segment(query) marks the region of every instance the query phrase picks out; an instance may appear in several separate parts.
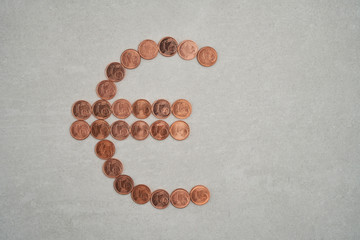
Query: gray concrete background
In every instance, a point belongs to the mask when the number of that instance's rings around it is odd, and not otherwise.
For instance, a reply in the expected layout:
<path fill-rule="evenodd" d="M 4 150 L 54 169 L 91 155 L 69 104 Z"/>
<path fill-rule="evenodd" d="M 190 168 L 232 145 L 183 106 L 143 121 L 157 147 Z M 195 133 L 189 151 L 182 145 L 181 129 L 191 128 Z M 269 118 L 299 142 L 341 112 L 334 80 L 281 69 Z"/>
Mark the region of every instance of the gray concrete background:
<path fill-rule="evenodd" d="M 360 1 L 234 1 L 1 1 L 0 14 L 0 55 L 1 101 L 0 239 L 310 239 L 360 239 L 360 131 Z M 159 143 L 151 138 L 140 143 L 132 139 L 116 143 L 116 156 L 124 163 L 125 173 L 133 177 L 136 184 L 145 183 L 152 189 L 163 188 L 170 192 L 179 186 L 188 189 L 197 184 L 207 185 L 211 192 L 211 201 L 201 208 L 192 204 L 180 211 L 171 206 L 162 211 L 154 209 L 149 203 L 143 206 L 135 205 L 129 196 L 120 196 L 113 191 L 112 180 L 104 176 L 101 169 L 103 161 L 96 157 L 93 150 L 96 142 L 92 137 L 80 142 L 70 138 L 69 127 L 74 120 L 70 112 L 71 104 L 79 99 L 96 100 L 95 86 L 104 76 L 104 68 L 110 61 L 118 61 L 122 50 L 135 47 L 146 37 L 157 41 L 168 34 L 179 40 L 192 39 L 201 47 L 208 45 L 214 47 L 219 55 L 217 64 L 210 68 L 201 67 L 196 60 L 184 61 L 178 56 L 167 58 L 160 56 L 151 61 L 142 61 L 140 67 L 127 73 L 126 78 L 118 84 L 117 98 L 154 100 L 164 98 L 172 102 L 179 98 L 187 98 L 193 104 L 193 115 L 187 120 L 191 128 L 191 137 L 180 143 L 170 139 Z M 151 117 L 146 121 L 151 124 L 155 119 Z M 135 119 L 131 117 L 127 121 L 131 124 Z"/>

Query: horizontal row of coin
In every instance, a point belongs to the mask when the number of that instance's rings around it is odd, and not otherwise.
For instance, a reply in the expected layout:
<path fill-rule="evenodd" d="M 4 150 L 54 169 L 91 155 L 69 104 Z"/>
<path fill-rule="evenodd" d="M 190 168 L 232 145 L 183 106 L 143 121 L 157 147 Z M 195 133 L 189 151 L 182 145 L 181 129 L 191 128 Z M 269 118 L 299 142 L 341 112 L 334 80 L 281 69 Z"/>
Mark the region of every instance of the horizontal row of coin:
<path fill-rule="evenodd" d="M 181 119 L 185 119 L 189 117 L 191 113 L 192 109 L 191 104 L 187 100 L 183 99 L 176 100 L 171 106 L 167 100 L 161 99 L 157 100 L 151 106 L 150 102 L 144 99 L 138 99 L 131 105 L 129 101 L 125 99 L 118 99 L 112 104 L 105 100 L 97 100 L 91 107 L 90 103 L 84 100 L 80 100 L 74 103 L 72 107 L 72 113 L 75 118 L 79 120 L 85 120 L 93 114 L 96 118 L 101 119 L 107 119 L 113 113 L 115 117 L 120 119 L 124 119 L 128 117 L 133 113 L 136 118 L 142 119 L 146 119 L 152 113 L 156 118 L 163 119 L 167 118 L 171 112 L 177 118 Z"/>
<path fill-rule="evenodd" d="M 78 120 L 73 122 L 70 128 L 70 132 L 72 137 L 78 140 L 83 140 L 87 138 L 90 134 L 95 138 L 101 140 L 107 138 L 111 134 L 114 139 L 119 140 L 124 140 L 131 134 L 135 140 L 143 140 L 147 138 L 150 133 L 155 140 L 163 140 L 167 138 L 169 134 L 176 140 L 180 141 L 185 139 L 189 136 L 190 132 L 190 127 L 186 122 L 182 121 L 176 121 L 169 126 L 165 121 L 161 120 L 156 121 L 149 126 L 145 121 L 140 120 L 133 123 L 130 128 L 127 122 L 120 120 L 114 122 L 111 126 L 104 120 L 97 120 L 92 123 L 91 126 L 84 120 Z"/>

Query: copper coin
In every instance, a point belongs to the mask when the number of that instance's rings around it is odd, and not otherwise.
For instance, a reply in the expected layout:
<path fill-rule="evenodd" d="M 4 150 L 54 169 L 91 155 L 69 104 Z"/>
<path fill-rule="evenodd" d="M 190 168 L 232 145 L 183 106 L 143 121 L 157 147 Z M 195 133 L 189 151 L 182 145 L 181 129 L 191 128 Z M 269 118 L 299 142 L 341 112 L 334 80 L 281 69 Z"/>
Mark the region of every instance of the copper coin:
<path fill-rule="evenodd" d="M 138 99 L 140 100 L 135 101 L 132 106 L 132 112 L 135 117 L 140 119 L 144 119 L 148 117 L 151 113 L 151 105 L 147 100 L 143 99 Z"/>
<path fill-rule="evenodd" d="M 197 54 L 198 50 L 197 44 L 194 41 L 190 40 L 185 40 L 180 43 L 178 47 L 178 52 L 179 56 L 185 60 L 191 60 L 195 58 Z"/>
<path fill-rule="evenodd" d="M 159 190 L 154 191 L 151 196 L 151 203 L 154 207 L 158 209 L 162 209 L 166 208 L 169 204 L 169 193 L 162 189 L 157 189 Z"/>
<path fill-rule="evenodd" d="M 72 107 L 72 113 L 75 118 L 79 120 L 84 120 L 88 119 L 91 115 L 91 106 L 89 102 L 82 100 L 78 100 L 80 101 L 75 102 Z"/>
<path fill-rule="evenodd" d="M 111 141 L 107 140 L 102 140 L 98 142 L 95 147 L 95 152 L 97 156 L 101 159 L 107 160 L 108 159 L 112 158 L 115 153 L 115 146 Z"/>
<path fill-rule="evenodd" d="M 143 140 L 147 138 L 149 134 L 149 125 L 145 122 L 140 120 L 133 123 L 131 127 L 131 135 L 137 140 Z"/>
<path fill-rule="evenodd" d="M 182 121 L 175 121 L 170 127 L 170 133 L 173 138 L 180 141 L 185 139 L 189 136 L 190 132 L 190 128 L 188 124 L 186 122 Z"/>
<path fill-rule="evenodd" d="M 116 62 L 111 62 L 106 68 L 105 73 L 107 77 L 110 81 L 117 82 L 122 81 L 125 76 L 125 68 L 120 64 L 122 63 Z"/>
<path fill-rule="evenodd" d="M 147 60 L 150 60 L 156 57 L 158 53 L 158 46 L 156 42 L 152 40 L 146 39 L 140 43 L 138 47 L 138 51 L 141 57 Z"/>
<path fill-rule="evenodd" d="M 114 182 L 114 189 L 115 189 L 117 193 L 124 195 L 128 194 L 132 191 L 134 186 L 134 182 L 132 178 L 129 176 L 125 175 L 121 175 L 117 177 Z"/>
<path fill-rule="evenodd" d="M 108 137 L 110 133 L 110 126 L 106 121 L 102 120 L 95 120 L 91 125 L 91 133 L 93 137 L 100 140 L 104 139 Z"/>
<path fill-rule="evenodd" d="M 192 109 L 191 105 L 187 100 L 183 99 L 180 99 L 176 101 L 172 104 L 171 110 L 173 114 L 176 118 L 183 119 L 185 119 L 191 115 Z"/>
<path fill-rule="evenodd" d="M 157 140 L 163 140 L 167 138 L 169 134 L 169 126 L 166 122 L 162 120 L 157 120 L 159 121 L 155 121 L 150 127 L 150 132 L 153 138 L 154 138 Z"/>
<path fill-rule="evenodd" d="M 111 134 L 113 137 L 114 138 L 118 140 L 123 140 L 127 138 L 129 136 L 130 132 L 130 128 L 128 124 L 125 121 L 119 120 L 115 122 L 114 122 L 111 127 Z"/>
<path fill-rule="evenodd" d="M 98 100 L 93 104 L 92 109 L 94 116 L 99 119 L 105 119 L 109 117 L 110 117 L 111 113 L 111 105 L 108 101 L 104 100 Z"/>
<path fill-rule="evenodd" d="M 158 99 L 160 100 L 155 101 L 152 106 L 152 111 L 155 117 L 160 119 L 164 119 L 168 117 L 169 116 L 171 112 L 171 108 L 170 103 L 166 100 L 162 99 Z"/>
<path fill-rule="evenodd" d="M 185 189 L 179 188 L 172 192 L 170 196 L 170 200 L 173 206 L 177 208 L 185 208 L 190 202 L 190 196 L 188 192 Z"/>
<path fill-rule="evenodd" d="M 97 95 L 102 99 L 106 100 L 110 100 L 111 99 L 115 96 L 117 91 L 116 86 L 112 81 L 106 80 L 104 80 L 99 83 L 98 84 L 96 88 Z"/>
<path fill-rule="evenodd" d="M 122 162 L 116 159 L 112 158 L 107 160 L 106 160 L 103 165 L 103 171 L 106 176 L 110 178 L 115 178 L 121 175 L 123 171 L 123 167 Z"/>
<path fill-rule="evenodd" d="M 161 39 L 158 44 L 160 54 L 161 54 L 164 56 L 168 57 L 172 56 L 176 54 L 177 50 L 178 43 L 177 42 L 174 38 L 170 37 L 165 37 Z"/>
<path fill-rule="evenodd" d="M 133 69 L 139 66 L 140 62 L 141 62 L 141 58 L 139 54 L 136 50 L 132 49 L 127 49 L 122 53 L 120 58 L 121 62 L 121 63 L 125 68 L 129 69 Z"/>
<path fill-rule="evenodd" d="M 149 187 L 145 185 L 141 184 L 134 187 L 131 193 L 131 196 L 134 202 L 138 204 L 144 204 L 148 202 L 150 200 L 151 196 L 151 191 Z"/>
<path fill-rule="evenodd" d="M 196 185 L 198 186 L 193 187 L 190 193 L 190 197 L 192 202 L 197 205 L 202 205 L 208 202 L 210 198 L 210 193 L 208 189 L 205 186 L 201 185 Z"/>
<path fill-rule="evenodd" d="M 85 121 L 81 120 L 76 120 L 78 121 L 73 122 L 70 128 L 70 132 L 71 136 L 77 140 L 82 140 L 86 139 L 89 136 L 90 132 L 90 128 L 89 124 Z"/>
<path fill-rule="evenodd" d="M 211 47 L 202 47 L 198 52 L 197 57 L 198 61 L 202 66 L 209 67 L 215 64 L 217 60 L 217 54 L 216 50 Z"/>
<path fill-rule="evenodd" d="M 118 99 L 113 103 L 111 108 L 113 113 L 115 117 L 122 119 L 124 119 L 130 116 L 131 112 L 131 106 L 130 102 L 124 99 Z"/>

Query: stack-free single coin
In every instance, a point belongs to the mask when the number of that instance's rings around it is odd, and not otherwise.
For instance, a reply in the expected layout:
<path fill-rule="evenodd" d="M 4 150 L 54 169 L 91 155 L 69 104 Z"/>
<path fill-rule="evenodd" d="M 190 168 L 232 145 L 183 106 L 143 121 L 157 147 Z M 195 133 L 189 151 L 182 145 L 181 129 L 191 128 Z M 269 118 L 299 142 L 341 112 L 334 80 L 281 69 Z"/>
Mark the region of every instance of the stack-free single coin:
<path fill-rule="evenodd" d="M 158 99 L 160 100 L 155 101 L 152 106 L 152 110 L 153 114 L 156 118 L 163 119 L 167 118 L 170 115 L 171 111 L 171 106 L 169 102 L 167 100 L 163 99 Z"/>
<path fill-rule="evenodd" d="M 165 37 L 159 41 L 158 45 L 160 54 L 164 55 L 162 56 L 170 57 L 175 55 L 177 51 L 177 47 L 178 45 L 177 41 L 173 38 L 171 37 Z"/>
<path fill-rule="evenodd" d="M 115 146 L 111 141 L 107 140 L 102 140 L 98 142 L 95 147 L 95 152 L 97 156 L 101 159 L 105 160 L 109 159 L 113 157 L 115 153 Z"/>
<path fill-rule="evenodd" d="M 118 99 L 112 104 L 111 108 L 114 115 L 116 117 L 120 119 L 124 119 L 130 116 L 131 114 L 131 106 L 130 102 L 125 99 Z"/>
<path fill-rule="evenodd" d="M 108 80 L 104 80 L 99 83 L 98 84 L 96 88 L 97 95 L 102 99 L 106 100 L 110 100 L 111 99 L 115 96 L 117 91 L 116 86 L 112 81 Z"/>
<path fill-rule="evenodd" d="M 190 198 L 193 203 L 197 205 L 202 205 L 208 202 L 210 198 L 210 193 L 208 189 L 204 186 L 202 185 L 198 185 L 194 187 L 193 187 L 190 193 Z"/>
<path fill-rule="evenodd" d="M 103 171 L 106 176 L 110 178 L 114 178 L 118 177 L 122 174 L 123 170 L 123 166 L 121 162 L 117 159 L 113 158 L 106 160 L 103 165 Z"/>
<path fill-rule="evenodd" d="M 105 74 L 110 81 L 117 82 L 122 81 L 125 76 L 125 69 L 121 64 L 120 62 L 112 62 L 106 67 Z"/>
<path fill-rule="evenodd" d="M 150 200 L 151 196 L 151 191 L 149 187 L 143 184 L 141 184 L 134 187 L 131 193 L 131 196 L 134 202 L 138 204 L 144 204 L 148 202 Z"/>
<path fill-rule="evenodd" d="M 132 108 L 132 112 L 135 117 L 141 119 L 145 119 L 150 116 L 151 112 L 151 105 L 147 100 L 143 99 L 139 99 L 133 103 Z"/>
<path fill-rule="evenodd" d="M 183 99 L 178 99 L 180 100 L 176 100 L 172 105 L 171 110 L 173 114 L 176 118 L 182 119 L 186 119 L 187 118 L 191 115 L 192 109 L 191 105 L 187 100 Z"/>
<path fill-rule="evenodd" d="M 129 69 L 133 69 L 139 66 L 141 61 L 141 58 L 139 54 L 136 50 L 132 49 L 126 49 L 121 55 L 120 60 L 121 58 L 121 63 L 125 68 Z"/>
<path fill-rule="evenodd" d="M 108 101 L 104 100 L 98 100 L 93 104 L 92 109 L 94 116 L 99 119 L 107 119 L 111 114 L 111 105 Z"/>
<path fill-rule="evenodd" d="M 167 138 L 169 134 L 169 126 L 166 122 L 162 120 L 157 120 L 159 121 L 155 121 L 150 127 L 150 132 L 153 138 L 157 140 L 163 140 Z"/>
<path fill-rule="evenodd" d="M 198 61 L 202 66 L 209 67 L 215 64 L 217 60 L 217 53 L 215 49 L 211 47 L 207 46 L 208 47 L 204 47 L 199 50 L 197 56 Z"/>
<path fill-rule="evenodd" d="M 188 124 L 186 122 L 182 121 L 175 121 L 170 127 L 170 133 L 173 138 L 180 141 L 185 139 L 189 136 L 190 132 L 190 128 Z"/>
<path fill-rule="evenodd" d="M 125 121 L 119 120 L 115 122 L 111 125 L 111 134 L 113 137 L 114 138 L 118 140 L 123 140 L 127 138 L 129 136 L 130 132 L 130 128 L 128 124 Z"/>
<path fill-rule="evenodd" d="M 134 182 L 132 178 L 130 176 L 126 175 L 121 175 L 117 177 L 114 182 L 114 189 L 115 189 L 117 193 L 124 195 L 128 194 L 132 191 L 134 186 Z"/>
<path fill-rule="evenodd" d="M 72 113 L 75 118 L 79 120 L 84 120 L 88 119 L 91 115 L 91 106 L 89 102 L 82 100 L 78 100 L 80 101 L 75 102 L 72 107 Z"/>
<path fill-rule="evenodd" d="M 89 124 L 85 121 L 81 120 L 76 120 L 78 121 L 73 122 L 70 128 L 70 133 L 73 138 L 77 140 L 82 140 L 86 139 L 89 136 L 90 132 L 90 128 Z"/>
<path fill-rule="evenodd" d="M 131 127 L 131 135 L 132 135 L 134 139 L 139 140 L 143 140 L 147 138 L 150 132 L 150 128 L 148 124 L 145 122 L 141 120 L 134 122 Z"/>
<path fill-rule="evenodd" d="M 150 60 L 156 57 L 158 53 L 158 46 L 156 42 L 152 40 L 148 39 L 146 39 L 140 43 L 138 47 L 138 51 L 140 55 L 143 59 Z"/>
<path fill-rule="evenodd" d="M 151 196 L 151 203 L 154 207 L 158 209 L 162 209 L 166 208 L 169 204 L 169 196 L 168 192 L 162 189 L 157 189 L 159 190 L 154 191 Z"/>
<path fill-rule="evenodd" d="M 104 120 L 95 120 L 91 125 L 91 133 L 93 137 L 100 140 L 104 139 L 108 137 L 110 133 L 110 125 Z"/>
<path fill-rule="evenodd" d="M 190 196 L 188 192 L 185 189 L 179 188 L 172 192 L 170 196 L 170 200 L 173 206 L 177 208 L 185 208 L 190 202 Z"/>
<path fill-rule="evenodd" d="M 181 42 L 178 47 L 178 52 L 179 56 L 185 60 L 191 60 L 195 58 L 197 54 L 198 50 L 197 44 L 194 41 L 190 40 L 185 40 Z"/>

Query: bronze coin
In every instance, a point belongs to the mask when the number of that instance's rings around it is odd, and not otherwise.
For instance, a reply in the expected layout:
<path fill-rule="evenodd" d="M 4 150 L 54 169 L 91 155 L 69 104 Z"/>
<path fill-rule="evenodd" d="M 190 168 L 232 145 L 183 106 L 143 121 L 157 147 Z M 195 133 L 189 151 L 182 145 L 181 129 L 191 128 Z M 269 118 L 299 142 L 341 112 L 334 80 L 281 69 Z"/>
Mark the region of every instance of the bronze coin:
<path fill-rule="evenodd" d="M 138 99 L 140 100 L 135 101 L 132 106 L 132 112 L 135 117 L 140 119 L 144 119 L 148 117 L 151 113 L 151 105 L 147 100 L 143 99 Z"/>
<path fill-rule="evenodd" d="M 182 121 L 175 121 L 170 127 L 170 133 L 173 138 L 180 141 L 185 139 L 189 136 L 190 132 L 190 128 L 188 124 L 186 122 Z"/>
<path fill-rule="evenodd" d="M 117 177 L 114 182 L 114 189 L 115 189 L 117 193 L 124 195 L 128 194 L 132 191 L 134 186 L 134 182 L 132 178 L 129 176 L 125 175 L 121 175 Z"/>
<path fill-rule="evenodd" d="M 78 121 L 73 122 L 70 128 L 70 133 L 73 138 L 77 140 L 82 140 L 86 139 L 89 136 L 90 132 L 90 128 L 89 124 L 85 121 L 81 120 L 76 120 Z"/>
<path fill-rule="evenodd" d="M 161 54 L 164 56 L 168 57 L 172 56 L 176 54 L 177 50 L 178 43 L 177 42 L 174 38 L 170 37 L 164 37 L 159 41 L 158 46 L 160 54 Z"/>
<path fill-rule="evenodd" d="M 176 118 L 183 119 L 185 119 L 191 115 L 192 109 L 191 105 L 187 100 L 183 99 L 180 99 L 176 101 L 172 104 L 171 110 L 173 114 Z"/>
<path fill-rule="evenodd" d="M 149 125 L 145 122 L 140 120 L 133 123 L 131 127 L 131 135 L 132 135 L 134 139 L 139 140 L 143 140 L 147 138 L 149 134 Z"/>
<path fill-rule="evenodd" d="M 138 204 L 144 204 L 148 202 L 150 200 L 151 196 L 151 191 L 149 187 L 145 185 L 141 184 L 134 187 L 131 193 L 131 196 L 134 202 Z"/>
<path fill-rule="evenodd" d="M 138 47 L 138 51 L 141 57 L 147 60 L 150 60 L 156 57 L 158 53 L 158 46 L 156 42 L 152 40 L 148 39 L 146 39 L 140 43 Z"/>
<path fill-rule="evenodd" d="M 102 140 L 98 142 L 95 147 L 95 152 L 97 156 L 101 159 L 106 160 L 112 158 L 115 153 L 115 146 L 111 141 L 107 140 Z"/>
<path fill-rule="evenodd" d="M 113 123 L 111 127 L 111 134 L 113 137 L 114 138 L 118 140 L 123 140 L 127 138 L 129 136 L 130 132 L 130 128 L 128 124 L 125 121 L 119 120 Z"/>
<path fill-rule="evenodd" d="M 91 133 L 93 137 L 100 140 L 104 139 L 108 137 L 110 133 L 110 125 L 104 120 L 95 120 L 91 125 Z"/>
<path fill-rule="evenodd" d="M 197 54 L 198 50 L 197 44 L 194 41 L 190 40 L 185 40 L 180 43 L 178 47 L 178 52 L 179 56 L 185 60 L 191 60 L 195 58 Z"/>
<path fill-rule="evenodd" d="M 179 188 L 172 192 L 170 196 L 170 200 L 173 206 L 177 208 L 185 208 L 190 202 L 190 196 L 188 192 L 185 189 Z"/>
<path fill-rule="evenodd" d="M 82 100 L 78 100 L 80 101 L 75 102 L 72 107 L 72 113 L 75 118 L 79 120 L 84 120 L 88 119 L 91 115 L 91 106 L 89 102 Z"/>
<path fill-rule="evenodd" d="M 151 203 L 154 207 L 158 209 L 162 209 L 166 208 L 169 204 L 169 193 L 162 189 L 159 189 L 155 191 L 151 194 Z"/>
<path fill-rule="evenodd" d="M 170 103 L 166 100 L 162 99 L 158 99 L 160 100 L 155 101 L 152 106 L 152 111 L 155 117 L 160 119 L 164 119 L 168 117 L 169 116 L 171 112 L 171 108 Z"/>
<path fill-rule="evenodd" d="M 120 58 L 121 62 L 121 63 L 125 68 L 129 69 L 133 69 L 139 66 L 140 62 L 141 62 L 141 58 L 139 54 L 136 50 L 132 49 L 127 49 L 122 53 Z"/>
<path fill-rule="evenodd" d="M 197 205 L 202 205 L 208 202 L 210 198 L 210 193 L 208 189 L 205 186 L 201 185 L 196 185 L 198 186 L 193 187 L 190 193 L 190 197 L 192 202 Z"/>
<path fill-rule="evenodd" d="M 106 68 L 105 73 L 107 77 L 110 81 L 117 82 L 122 81 L 125 76 L 125 69 L 121 64 L 120 62 L 111 62 Z"/>
<path fill-rule="evenodd" d="M 130 116 L 131 112 L 131 106 L 130 102 L 124 99 L 118 99 L 113 103 L 111 108 L 114 115 L 116 117 L 120 119 L 124 119 Z"/>
<path fill-rule="evenodd" d="M 217 60 L 217 54 L 216 50 L 211 47 L 207 47 L 209 46 L 205 47 L 204 47 L 199 50 L 197 56 L 198 61 L 202 66 L 209 67 L 215 64 Z"/>
<path fill-rule="evenodd" d="M 166 122 L 162 120 L 157 120 L 159 121 L 155 121 L 150 127 L 150 132 L 153 138 L 157 140 L 163 140 L 167 138 L 169 134 L 169 126 Z"/>
<path fill-rule="evenodd" d="M 93 104 L 92 109 L 94 116 L 99 119 L 107 119 L 111 114 L 111 105 L 108 101 L 104 100 L 98 100 Z"/>
<path fill-rule="evenodd" d="M 112 158 L 107 160 L 106 160 L 103 165 L 103 171 L 106 176 L 110 178 L 115 178 L 121 175 L 123 171 L 123 167 L 122 162 L 116 159 Z"/>
<path fill-rule="evenodd" d="M 106 100 L 110 100 L 111 99 L 115 96 L 117 91 L 116 86 L 112 81 L 106 80 L 104 80 L 99 83 L 98 84 L 96 88 L 97 95 L 102 99 Z"/>

